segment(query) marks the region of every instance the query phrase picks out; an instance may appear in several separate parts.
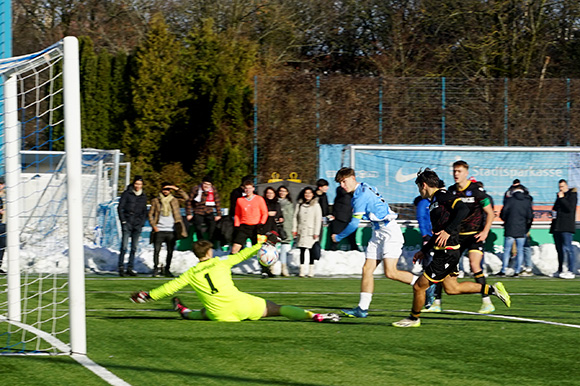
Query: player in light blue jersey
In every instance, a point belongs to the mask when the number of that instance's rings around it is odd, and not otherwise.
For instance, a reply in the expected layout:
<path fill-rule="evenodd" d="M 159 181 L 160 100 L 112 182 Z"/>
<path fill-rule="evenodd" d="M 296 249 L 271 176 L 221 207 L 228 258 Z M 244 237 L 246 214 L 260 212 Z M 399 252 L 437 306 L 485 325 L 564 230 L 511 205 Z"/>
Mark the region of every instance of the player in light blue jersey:
<path fill-rule="evenodd" d="M 400 228 L 396 220 L 397 214 L 391 210 L 387 202 L 375 188 L 365 183 L 356 182 L 355 171 L 350 168 L 343 167 L 336 174 L 335 181 L 348 192 L 353 192 L 352 204 L 353 208 L 353 216 L 347 227 L 340 233 L 331 235 L 333 241 L 338 243 L 357 229 L 361 220 L 367 220 L 371 222 L 373 232 L 368 244 L 362 274 L 360 300 L 356 308 L 342 310 L 342 312 L 351 317 L 367 317 L 374 290 L 374 280 L 373 273 L 382 260 L 383 262 L 385 277 L 412 285 L 417 281 L 418 277 L 407 271 L 401 271 L 397 269 L 397 262 L 402 253 L 404 239 Z"/>

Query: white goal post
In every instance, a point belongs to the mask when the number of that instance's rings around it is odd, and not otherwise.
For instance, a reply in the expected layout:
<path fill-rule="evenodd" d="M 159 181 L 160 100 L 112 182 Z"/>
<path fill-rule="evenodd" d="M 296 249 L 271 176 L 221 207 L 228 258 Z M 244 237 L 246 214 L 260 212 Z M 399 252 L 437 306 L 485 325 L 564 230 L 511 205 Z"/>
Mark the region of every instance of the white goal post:
<path fill-rule="evenodd" d="M 22 352 L 86 354 L 85 281 L 82 170 L 79 56 L 78 40 L 74 37 L 65 37 L 62 41 L 40 52 L 15 58 L 0 60 L 0 71 L 3 77 L 3 132 L 3 154 L 6 188 L 5 204 L 7 272 L 6 283 L 0 277 L 0 324 L 10 325 L 0 331 L 9 337 L 2 353 Z M 53 234 L 62 234 L 68 240 L 64 249 L 68 257 L 68 278 L 50 278 L 52 288 L 46 289 L 49 282 L 42 274 L 26 275 L 25 284 L 23 279 L 24 269 L 21 265 L 23 253 L 38 259 L 45 258 L 40 254 L 34 255 L 35 251 L 27 251 L 23 243 L 25 232 L 35 237 L 42 233 L 36 228 L 23 229 L 24 223 L 23 219 L 30 215 L 24 203 L 24 194 L 26 181 L 21 172 L 22 166 L 21 151 L 26 150 L 23 144 L 29 137 L 27 125 L 36 125 L 40 131 L 34 135 L 43 137 L 56 128 L 63 127 L 64 135 L 64 163 L 54 170 L 52 180 L 59 182 L 58 189 L 62 190 L 56 203 L 41 195 L 46 202 L 38 203 L 33 210 L 45 205 L 43 216 L 51 209 L 56 219 L 37 244 L 48 243 Z M 30 334 L 51 337 L 43 340 L 49 347 L 31 342 Z M 68 326 L 62 326 L 67 318 Z M 17 332 L 12 327 L 22 330 Z"/>

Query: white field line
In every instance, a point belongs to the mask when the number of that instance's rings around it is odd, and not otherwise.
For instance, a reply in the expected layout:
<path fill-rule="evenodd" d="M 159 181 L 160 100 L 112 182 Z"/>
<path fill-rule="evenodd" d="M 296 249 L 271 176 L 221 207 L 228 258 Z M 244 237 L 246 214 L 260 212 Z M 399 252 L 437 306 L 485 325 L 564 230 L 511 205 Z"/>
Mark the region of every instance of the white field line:
<path fill-rule="evenodd" d="M 71 357 L 80 364 L 98 376 L 112 386 L 130 386 L 130 384 L 126 382 L 105 368 L 97 364 L 85 355 L 72 353 Z M 29 325 L 14 321 L 9 320 L 0 314 L 0 322 L 7 322 L 32 333 L 38 336 L 59 350 L 64 353 L 70 353 L 70 347 L 66 344 L 53 336 L 43 331 Z"/>
<path fill-rule="evenodd" d="M 564 323 L 554 322 L 543 320 L 517 317 L 502 315 L 487 314 L 483 315 L 476 312 L 463 311 L 459 310 L 445 310 L 445 312 L 451 312 L 463 314 L 476 315 L 489 317 L 501 319 L 505 319 L 519 321 L 544 324 L 576 328 L 580 328 L 580 325 L 570 324 Z"/>
<path fill-rule="evenodd" d="M 130 384 L 126 382 L 105 368 L 99 365 L 93 361 L 85 355 L 77 354 L 71 354 L 72 358 L 76 360 L 80 364 L 95 374 L 109 384 L 113 386 L 130 386 Z"/>

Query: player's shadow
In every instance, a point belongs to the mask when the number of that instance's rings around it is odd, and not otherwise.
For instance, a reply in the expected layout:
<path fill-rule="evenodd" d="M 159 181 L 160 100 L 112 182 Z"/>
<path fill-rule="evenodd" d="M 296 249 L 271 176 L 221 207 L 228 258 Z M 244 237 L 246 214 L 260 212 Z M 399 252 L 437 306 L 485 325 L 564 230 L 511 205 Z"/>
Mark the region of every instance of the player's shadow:
<path fill-rule="evenodd" d="M 150 315 L 148 313 L 141 315 L 118 316 L 114 315 L 107 316 L 99 315 L 87 315 L 87 318 L 103 319 L 114 320 L 168 320 L 179 319 L 179 317 L 174 311 L 166 310 L 151 310 L 154 311 L 160 311 L 158 312 L 166 311 L 168 312 L 168 316 L 162 316 Z"/>
<path fill-rule="evenodd" d="M 196 384 L 203 384 L 205 379 L 206 381 L 223 382 L 237 384 L 260 385 L 277 385 L 300 386 L 316 386 L 320 383 L 301 382 L 276 379 L 272 377 L 268 379 L 218 374 L 200 371 L 187 371 L 161 367 L 155 367 L 152 363 L 146 366 L 124 365 L 103 360 L 98 363 L 109 370 L 119 369 L 120 370 L 131 370 L 141 374 L 150 374 L 155 375 L 165 373 L 172 376 L 185 377 L 189 379 L 194 379 Z M 32 361 L 39 360 L 46 361 L 45 357 L 26 356 L 26 361 Z M 59 362 L 59 365 L 65 365 L 78 366 L 77 362 L 69 360 Z"/>

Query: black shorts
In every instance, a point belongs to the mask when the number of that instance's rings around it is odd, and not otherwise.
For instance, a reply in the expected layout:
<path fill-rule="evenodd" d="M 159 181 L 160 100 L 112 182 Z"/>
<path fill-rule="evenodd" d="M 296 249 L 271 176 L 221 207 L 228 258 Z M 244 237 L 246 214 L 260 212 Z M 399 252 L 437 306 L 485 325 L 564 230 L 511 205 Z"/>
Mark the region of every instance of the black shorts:
<path fill-rule="evenodd" d="M 257 239 L 258 231 L 262 226 L 260 224 L 254 225 L 240 224 L 240 226 L 235 229 L 233 240 L 233 244 L 239 244 L 245 246 L 247 239 L 250 239 L 252 244 L 253 245 L 257 243 Z"/>
<path fill-rule="evenodd" d="M 424 276 L 430 281 L 435 283 L 443 281 L 448 275 L 455 275 L 459 272 L 458 267 L 459 259 L 461 255 L 459 249 L 445 249 L 441 250 L 434 250 L 433 258 L 430 264 L 424 269 Z"/>
<path fill-rule="evenodd" d="M 460 250 L 460 255 L 462 255 L 466 250 L 469 254 L 470 251 L 480 251 L 483 255 L 484 247 L 484 242 L 475 240 L 475 234 L 463 235 L 459 234 Z"/>

